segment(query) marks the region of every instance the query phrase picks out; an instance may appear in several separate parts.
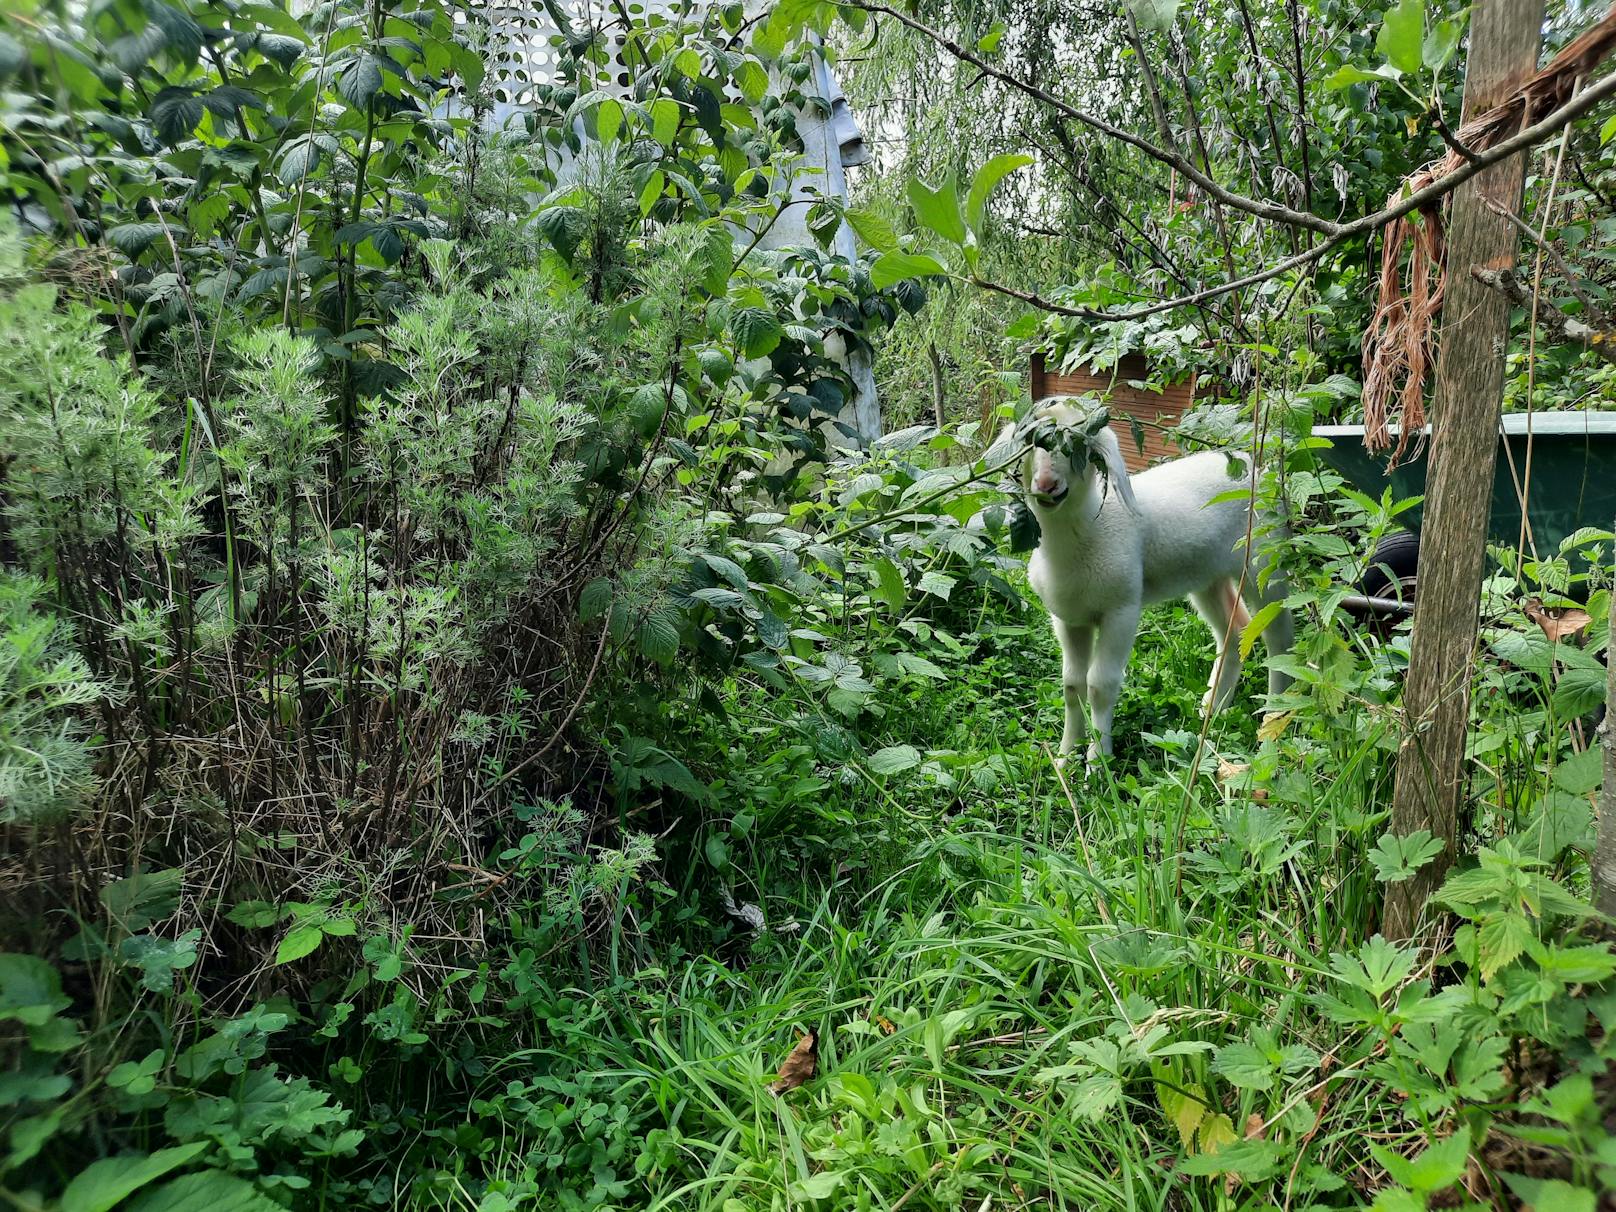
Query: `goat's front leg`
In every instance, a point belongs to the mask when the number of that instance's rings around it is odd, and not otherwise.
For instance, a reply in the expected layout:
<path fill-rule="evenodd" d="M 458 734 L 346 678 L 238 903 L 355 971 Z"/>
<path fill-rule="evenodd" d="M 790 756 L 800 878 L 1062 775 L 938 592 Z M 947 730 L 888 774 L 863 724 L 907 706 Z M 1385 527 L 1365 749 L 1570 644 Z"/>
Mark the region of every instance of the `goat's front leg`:
<path fill-rule="evenodd" d="M 1053 628 L 1062 652 L 1062 685 L 1064 704 L 1064 725 L 1059 754 L 1063 760 L 1076 748 L 1085 730 L 1084 714 L 1088 688 L 1088 673 L 1093 641 L 1093 628 L 1070 625 L 1052 616 Z"/>
<path fill-rule="evenodd" d="M 1112 727 L 1114 710 L 1136 635 L 1141 609 L 1139 603 L 1131 603 L 1106 613 L 1100 620 L 1088 676 L 1088 686 L 1091 721 L 1094 736 L 1087 753 L 1089 761 L 1112 753 Z"/>

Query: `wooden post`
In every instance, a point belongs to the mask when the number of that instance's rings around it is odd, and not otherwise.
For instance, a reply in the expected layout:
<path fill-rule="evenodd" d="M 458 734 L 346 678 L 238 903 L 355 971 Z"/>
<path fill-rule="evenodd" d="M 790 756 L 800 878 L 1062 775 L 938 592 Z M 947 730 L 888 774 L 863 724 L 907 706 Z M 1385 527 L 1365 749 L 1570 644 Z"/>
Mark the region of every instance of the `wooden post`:
<path fill-rule="evenodd" d="M 1384 928 L 1391 937 L 1408 938 L 1416 931 L 1425 902 L 1455 857 L 1460 810 L 1466 785 L 1465 747 L 1486 538 L 1497 448 L 1510 303 L 1472 277 L 1471 268 L 1512 268 L 1518 243 L 1515 228 L 1485 205 L 1490 200 L 1516 211 L 1522 196 L 1525 162 L 1519 154 L 1476 175 L 1455 190 L 1450 201 L 1446 280 L 1432 409 L 1432 434 L 1421 546 L 1419 590 L 1404 697 L 1405 732 L 1398 756 L 1391 831 L 1402 836 L 1423 828 L 1448 844 L 1442 856 L 1412 879 L 1388 887 Z M 1472 11 L 1463 106 L 1465 119 L 1492 109 L 1537 70 L 1544 0 L 1480 0 Z"/>
<path fill-rule="evenodd" d="M 1595 907 L 1608 915 L 1616 916 L 1616 598 L 1612 599 L 1609 615 L 1609 643 L 1606 650 L 1607 678 L 1605 716 L 1598 729 L 1598 736 L 1603 748 L 1603 783 L 1597 818 L 1595 850 L 1591 867 L 1592 898 Z"/>

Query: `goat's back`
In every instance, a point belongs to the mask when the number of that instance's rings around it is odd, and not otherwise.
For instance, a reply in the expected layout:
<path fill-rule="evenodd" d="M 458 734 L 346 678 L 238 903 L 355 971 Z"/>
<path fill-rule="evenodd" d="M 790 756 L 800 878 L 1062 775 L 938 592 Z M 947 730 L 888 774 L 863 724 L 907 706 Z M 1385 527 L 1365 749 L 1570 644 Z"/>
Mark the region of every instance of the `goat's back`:
<path fill-rule="evenodd" d="M 1243 542 L 1247 533 L 1253 480 L 1246 457 L 1205 451 L 1173 460 L 1133 476 L 1131 482 L 1139 508 L 1144 578 L 1143 597 L 1148 602 L 1181 597 L 1222 579 L 1239 576 L 1245 561 Z M 1229 492 L 1242 494 L 1235 499 L 1217 500 Z"/>

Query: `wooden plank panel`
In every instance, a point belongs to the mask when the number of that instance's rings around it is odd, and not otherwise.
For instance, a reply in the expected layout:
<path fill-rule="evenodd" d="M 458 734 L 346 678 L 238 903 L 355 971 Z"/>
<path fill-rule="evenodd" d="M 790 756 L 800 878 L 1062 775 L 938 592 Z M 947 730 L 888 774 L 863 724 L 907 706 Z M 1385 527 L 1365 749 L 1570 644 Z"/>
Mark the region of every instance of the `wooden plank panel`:
<path fill-rule="evenodd" d="M 1144 359 L 1138 355 L 1126 355 L 1112 371 L 1097 372 L 1084 366 L 1063 372 L 1049 372 L 1041 354 L 1033 355 L 1028 381 L 1034 401 L 1053 396 L 1075 396 L 1093 393 L 1100 395 L 1114 416 L 1133 416 L 1141 422 L 1145 438 L 1142 450 L 1126 420 L 1114 421 L 1111 427 L 1117 435 L 1129 470 L 1135 473 L 1163 460 L 1177 457 L 1181 452 L 1160 426 L 1174 426 L 1195 402 L 1196 384 L 1194 376 L 1168 386 L 1160 393 L 1132 386 L 1130 380 L 1147 380 L 1149 373 Z"/>

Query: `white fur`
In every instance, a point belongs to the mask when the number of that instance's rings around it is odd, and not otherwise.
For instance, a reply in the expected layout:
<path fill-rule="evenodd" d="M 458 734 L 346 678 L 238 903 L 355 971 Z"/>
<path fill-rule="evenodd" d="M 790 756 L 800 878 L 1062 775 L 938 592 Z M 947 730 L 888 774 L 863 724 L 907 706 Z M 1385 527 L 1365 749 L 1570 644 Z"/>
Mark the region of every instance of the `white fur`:
<path fill-rule="evenodd" d="M 1277 576 L 1259 591 L 1260 562 L 1248 563 L 1245 550 L 1254 479 L 1243 457 L 1214 452 L 1194 454 L 1156 466 L 1129 479 L 1115 434 L 1105 428 L 1093 440 L 1109 470 L 1104 478 L 1089 464 L 1074 468 L 1064 456 L 1034 448 L 1024 460 L 1022 482 L 1042 535 L 1029 564 L 1029 581 L 1049 612 L 1062 650 L 1065 723 L 1060 749 L 1063 758 L 1077 746 L 1083 731 L 1082 710 L 1086 698 L 1094 731 L 1087 758 L 1111 753 L 1113 713 L 1144 605 L 1187 596 L 1214 635 L 1217 653 L 1202 710 L 1220 711 L 1232 696 L 1241 671 L 1240 640 L 1250 609 L 1283 598 L 1288 590 Z M 1269 653 L 1287 652 L 1295 635 L 1290 615 L 1283 609 L 1264 631 Z M 1036 413 L 1065 425 L 1080 424 L 1083 414 L 1061 401 L 1048 401 Z M 1289 679 L 1271 670 L 1270 693 L 1281 691 Z M 1216 500 L 1219 496 L 1244 489 L 1245 499 Z M 1231 457 L 1238 460 L 1239 475 L 1230 478 Z"/>

